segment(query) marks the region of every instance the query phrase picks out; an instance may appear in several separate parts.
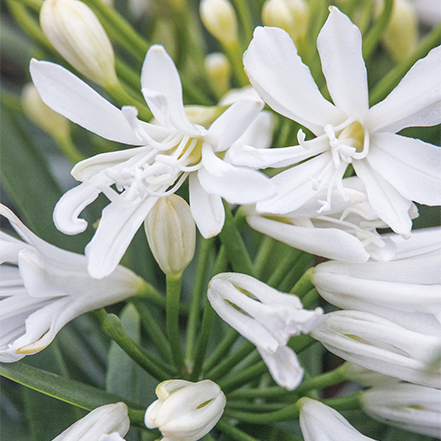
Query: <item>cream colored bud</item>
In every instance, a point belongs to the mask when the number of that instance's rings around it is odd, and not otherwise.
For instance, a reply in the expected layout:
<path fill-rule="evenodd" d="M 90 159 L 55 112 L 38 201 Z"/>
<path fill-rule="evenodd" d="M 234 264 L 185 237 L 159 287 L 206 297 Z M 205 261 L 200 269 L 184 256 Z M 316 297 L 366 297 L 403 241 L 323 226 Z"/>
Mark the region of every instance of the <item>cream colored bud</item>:
<path fill-rule="evenodd" d="M 178 274 L 184 270 L 193 258 L 195 247 L 196 233 L 195 224 L 189 207 L 185 200 L 175 194 L 171 196 L 160 198 L 156 203 L 148 215 L 144 223 L 146 235 L 153 255 L 163 272 L 168 275 Z"/>
<path fill-rule="evenodd" d="M 279 27 L 288 32 L 295 43 L 297 43 L 299 39 L 303 39 L 306 35 L 308 27 L 309 17 L 309 8 L 307 2 L 304 0 L 267 0 L 262 9 L 262 20 L 265 25 Z"/>
<path fill-rule="evenodd" d="M 203 24 L 212 35 L 224 45 L 229 46 L 237 40 L 237 19 L 235 10 L 228 0 L 203 0 L 200 4 L 200 13 Z"/>
<path fill-rule="evenodd" d="M 30 120 L 32 121 L 44 131 L 57 140 L 66 139 L 69 135 L 70 130 L 69 121 L 63 116 L 53 110 L 43 102 L 35 86 L 31 83 L 27 83 L 22 90 L 21 98 L 23 110 Z"/>
<path fill-rule="evenodd" d="M 208 76 L 217 89 L 221 95 L 225 94 L 230 88 L 231 70 L 231 66 L 229 60 L 223 53 L 217 52 L 208 55 L 205 60 L 205 69 Z"/>
<path fill-rule="evenodd" d="M 45 0 L 40 13 L 40 22 L 43 32 L 54 47 L 72 66 L 89 79 L 104 87 L 118 83 L 114 66 L 115 62 L 113 49 L 107 34 L 96 16 L 90 8 L 79 0 Z"/>

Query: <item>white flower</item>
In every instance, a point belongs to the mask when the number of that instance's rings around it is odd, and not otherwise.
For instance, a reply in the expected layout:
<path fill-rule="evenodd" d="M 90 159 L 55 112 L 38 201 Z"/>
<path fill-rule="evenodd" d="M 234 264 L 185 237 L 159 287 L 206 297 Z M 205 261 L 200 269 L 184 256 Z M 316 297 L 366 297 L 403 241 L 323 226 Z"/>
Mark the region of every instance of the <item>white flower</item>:
<path fill-rule="evenodd" d="M 359 432 L 338 412 L 332 408 L 318 401 L 305 397 L 300 400 L 301 405 L 300 416 L 300 425 L 302 432 L 305 441 L 375 441 L 363 435 Z"/>
<path fill-rule="evenodd" d="M 371 370 L 403 380 L 431 387 L 439 387 L 441 383 L 441 369 L 440 365 L 441 349 L 441 336 L 434 336 L 412 331 L 391 321 L 370 313 L 358 311 L 345 310 L 326 314 L 316 328 L 312 330 L 311 335 L 318 340 L 331 352 L 346 360 Z"/>
<path fill-rule="evenodd" d="M 303 377 L 303 371 L 293 350 L 286 345 L 290 337 L 304 333 L 309 333 L 318 322 L 323 311 L 319 308 L 313 311 L 305 310 L 299 298 L 295 295 L 282 293 L 250 276 L 236 273 L 221 273 L 212 278 L 209 284 L 207 296 L 213 308 L 221 318 L 256 346 L 263 359 L 267 365 L 274 380 L 281 386 L 291 390 L 296 388 L 300 383 Z"/>
<path fill-rule="evenodd" d="M 96 233 L 86 248 L 90 274 L 96 278 L 108 275 L 117 265 L 139 227 L 158 198 L 175 192 L 189 175 L 190 210 L 201 233 L 206 238 L 219 234 L 224 222 L 224 210 L 221 198 L 233 204 L 249 204 L 270 196 L 274 191 L 268 178 L 256 170 L 234 166 L 222 159 L 228 149 L 237 141 L 261 110 L 263 103 L 258 100 L 238 100 L 216 119 L 209 129 L 191 123 L 185 113 L 182 98 L 182 90 L 178 72 L 172 60 L 162 46 L 153 45 L 147 53 L 141 76 L 142 92 L 159 126 L 138 121 L 136 108 L 126 106 L 120 110 L 105 100 L 87 85 L 62 67 L 48 62 L 32 61 L 31 66 L 32 78 L 44 102 L 52 108 L 83 127 L 107 139 L 141 147 L 97 155 L 77 164 L 72 171 L 73 176 L 83 183 L 65 194 L 55 208 L 54 219 L 58 229 L 67 234 L 78 234 L 86 228 L 88 222 L 78 217 L 82 210 L 96 199 L 102 191 L 111 202 L 104 210 Z"/>
<path fill-rule="evenodd" d="M 156 387 L 156 395 L 160 398 L 149 406 L 145 415 L 145 424 L 149 429 L 158 428 L 164 437 L 161 441 L 195 441 L 206 435 L 216 424 L 222 415 L 226 402 L 225 396 L 217 384 L 208 379 L 194 383 L 182 380 L 169 380 L 161 383 Z"/>
<path fill-rule="evenodd" d="M 144 281 L 129 270 L 120 266 L 108 277 L 102 280 L 94 280 L 87 272 L 85 256 L 60 249 L 40 239 L 24 226 L 14 214 L 4 206 L 0 204 L 0 214 L 8 219 L 24 242 L 0 232 L 0 280 L 0 318 L 2 326 L 0 328 L 0 362 L 13 362 L 19 360 L 27 355 L 37 353 L 50 344 L 60 329 L 70 321 L 83 313 L 121 301 L 135 294 L 141 289 Z"/>
<path fill-rule="evenodd" d="M 119 403 L 106 405 L 96 408 L 56 437 L 53 441 L 124 441 L 122 437 L 127 433 L 130 427 L 130 423 L 127 411 L 127 407 L 124 403 L 120 402 Z"/>
<path fill-rule="evenodd" d="M 441 47 L 434 48 L 424 59 L 418 61 L 386 99 L 369 109 L 367 75 L 361 49 L 361 34 L 357 27 L 335 7 L 330 7 L 330 14 L 318 37 L 317 44 L 328 89 L 334 104 L 323 98 L 307 67 L 302 62 L 291 39 L 285 31 L 277 28 L 256 28 L 253 39 L 244 57 L 244 64 L 251 82 L 261 96 L 274 110 L 306 127 L 317 137 L 305 142 L 305 134 L 300 131 L 298 135 L 299 145 L 290 148 L 270 149 L 261 153 L 259 158 L 254 157 L 255 165 L 279 167 L 302 162 L 271 179 L 278 188 L 278 195 L 257 204 L 258 211 L 282 214 L 293 211 L 315 196 L 320 189 L 328 189 L 328 195 L 319 212 L 324 213 L 332 207 L 331 194 L 336 187 L 345 198 L 345 192 L 341 182 L 348 165 L 352 164 L 355 172 L 365 185 L 369 202 L 379 217 L 400 235 L 409 236 L 411 227 L 409 212 L 411 201 L 429 205 L 441 205 L 441 148 L 421 141 L 395 134 L 405 127 L 435 125 L 441 123 L 441 86 L 438 73 L 441 68 Z"/>
<path fill-rule="evenodd" d="M 363 264 L 352 264 L 340 262 L 326 262 L 315 267 L 312 280 L 320 294 L 329 302 L 341 308 L 370 312 L 395 322 L 407 328 L 418 332 L 441 336 L 441 227 L 413 231 L 411 239 L 407 241 L 396 235 L 388 236 L 397 244 L 397 255 L 389 262 L 376 262 L 370 261 Z"/>
<path fill-rule="evenodd" d="M 386 227 L 383 221 L 379 219 L 367 200 L 362 182 L 356 176 L 342 180 L 346 198 L 342 198 L 337 190 L 333 189 L 333 203 L 329 212 L 319 214 L 321 196 L 326 196 L 326 190 L 319 191 L 317 199 L 311 199 L 295 211 L 281 215 L 276 215 L 269 213 L 260 213 L 251 206 L 246 207 L 248 225 L 256 230 L 298 249 L 327 258 L 350 262 L 365 262 L 370 258 L 382 261 L 390 260 L 395 255 L 396 245 L 388 236 L 378 234 L 376 229 Z M 416 214 L 416 209 L 412 203 L 412 207 Z"/>
<path fill-rule="evenodd" d="M 441 390 L 407 383 L 400 383 L 384 385 L 369 389 L 361 394 L 361 398 L 362 410 L 375 419 L 400 428 L 440 439 L 441 435 Z"/>

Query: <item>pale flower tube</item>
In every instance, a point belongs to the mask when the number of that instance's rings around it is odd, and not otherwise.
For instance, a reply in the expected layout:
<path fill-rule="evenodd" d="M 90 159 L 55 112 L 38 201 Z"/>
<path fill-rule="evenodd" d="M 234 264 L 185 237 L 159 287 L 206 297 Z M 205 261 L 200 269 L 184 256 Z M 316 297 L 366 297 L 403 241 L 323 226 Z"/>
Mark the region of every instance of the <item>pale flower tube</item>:
<path fill-rule="evenodd" d="M 370 313 L 358 311 L 345 310 L 326 314 L 316 328 L 312 330 L 311 335 L 320 342 L 331 352 L 346 360 L 371 370 L 407 381 L 431 387 L 441 387 L 441 368 L 439 363 L 441 355 L 441 337 L 424 334 L 412 331 L 391 321 Z"/>
<path fill-rule="evenodd" d="M 0 273 L 1 277 L 0 292 L 0 319 L 2 324 L 0 334 L 0 362 L 14 362 L 30 354 L 37 353 L 49 345 L 61 328 L 74 318 L 86 312 L 119 302 L 139 292 L 145 283 L 142 279 L 126 268 L 119 265 L 110 276 L 101 280 L 95 280 L 88 274 L 85 256 L 60 249 L 40 239 L 24 226 L 16 216 L 5 206 L 0 205 L 0 214 L 8 219 L 23 241 L 18 240 L 0 231 Z"/>
<path fill-rule="evenodd" d="M 408 383 L 400 383 L 385 385 L 369 389 L 361 394 L 361 402 L 363 411 L 373 418 L 382 422 L 407 430 L 440 439 L 441 435 L 441 390 Z M 440 383 L 437 387 L 441 387 Z"/>
<path fill-rule="evenodd" d="M 159 384 L 156 389 L 157 400 L 148 407 L 145 416 L 145 424 L 149 429 L 158 428 L 164 437 L 161 441 L 195 441 L 201 438 L 211 431 L 222 415 L 226 402 L 225 396 L 218 385 L 210 380 L 204 380 L 195 383 L 183 380 L 168 380 Z"/>
<path fill-rule="evenodd" d="M 99 407 L 95 409 L 79 420 L 55 438 L 52 441 L 125 441 L 122 437 L 126 435 L 130 427 L 130 423 L 127 406 L 124 403 L 120 402 L 115 404 L 110 404 Z"/>
<path fill-rule="evenodd" d="M 300 400 L 301 405 L 300 416 L 300 425 L 304 439 L 304 441 L 374 441 L 373 439 L 363 435 L 358 431 L 338 412 L 332 408 L 318 401 L 305 397 Z"/>
<path fill-rule="evenodd" d="M 304 309 L 300 300 L 296 295 L 282 293 L 260 281 L 250 276 L 236 273 L 221 273 L 212 278 L 209 284 L 207 297 L 213 308 L 221 318 L 257 347 L 273 378 L 281 386 L 293 391 L 300 384 L 303 377 L 303 369 L 300 365 L 293 350 L 286 345 L 290 337 L 310 332 L 320 320 L 322 312 L 321 308 L 317 308 L 313 311 Z"/>

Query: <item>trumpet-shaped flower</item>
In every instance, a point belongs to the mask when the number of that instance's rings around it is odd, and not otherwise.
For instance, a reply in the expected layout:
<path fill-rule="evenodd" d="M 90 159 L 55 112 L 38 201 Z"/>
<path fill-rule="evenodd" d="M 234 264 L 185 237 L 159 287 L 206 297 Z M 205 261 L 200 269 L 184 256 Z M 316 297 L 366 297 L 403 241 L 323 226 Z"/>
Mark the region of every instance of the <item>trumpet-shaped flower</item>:
<path fill-rule="evenodd" d="M 363 435 L 354 428 L 340 413 L 328 406 L 318 401 L 305 397 L 300 400 L 301 408 L 299 417 L 301 430 L 305 441 L 375 441 Z"/>
<path fill-rule="evenodd" d="M 345 310 L 326 314 L 316 328 L 312 330 L 311 335 L 320 342 L 331 352 L 346 360 L 371 370 L 403 380 L 431 387 L 439 387 L 441 383 L 441 369 L 440 365 L 441 353 L 441 337 L 424 334 L 410 330 L 391 321 L 370 313 L 358 311 Z"/>
<path fill-rule="evenodd" d="M 83 313 L 115 303 L 137 293 L 144 286 L 142 279 L 126 268 L 119 266 L 110 276 L 100 280 L 95 280 L 88 274 L 85 256 L 60 249 L 40 239 L 24 226 L 16 216 L 5 206 L 0 205 L 0 214 L 8 219 L 24 242 L 0 231 L 0 273 L 1 277 L 0 288 L 0 362 L 13 362 L 19 360 L 27 355 L 37 353 L 49 345 L 61 328 L 70 321 Z"/>
<path fill-rule="evenodd" d="M 124 403 L 120 402 L 115 404 L 110 404 L 99 407 L 95 409 L 57 436 L 53 441 L 124 441 L 122 437 L 126 435 L 130 427 L 130 422 L 127 407 Z"/>
<path fill-rule="evenodd" d="M 301 124 L 317 136 L 309 141 L 301 130 L 298 135 L 299 146 L 249 153 L 255 165 L 278 167 L 301 163 L 271 178 L 278 189 L 277 195 L 257 204 L 258 211 L 284 214 L 297 209 L 323 189 L 328 191 L 319 211 L 324 214 L 331 209 L 333 188 L 338 189 L 342 197 L 347 197 L 341 180 L 350 163 L 365 186 L 369 203 L 380 218 L 400 235 L 409 236 L 411 228 L 410 206 L 412 201 L 428 205 L 441 205 L 441 177 L 439 173 L 441 161 L 441 147 L 396 134 L 405 127 L 437 125 L 441 122 L 441 86 L 438 73 L 441 68 L 441 47 L 434 48 L 425 58 L 418 61 L 386 99 L 369 109 L 367 75 L 361 51 L 361 34 L 357 27 L 335 7 L 331 7 L 329 16 L 318 37 L 317 44 L 328 89 L 333 103 L 326 100 L 321 94 L 308 69 L 302 62 L 290 37 L 282 29 L 258 27 L 244 57 L 244 65 L 252 84 L 267 103 L 277 112 Z"/>
<path fill-rule="evenodd" d="M 431 335 L 441 335 L 441 227 L 413 231 L 411 239 L 406 241 L 396 234 L 389 237 L 397 245 L 397 255 L 389 262 L 376 262 L 370 261 L 363 264 L 336 262 L 326 262 L 315 267 L 312 280 L 320 294 L 329 302 L 341 308 L 370 312 L 395 322 L 409 329 Z"/>
<path fill-rule="evenodd" d="M 382 422 L 411 431 L 440 439 L 441 437 L 441 390 L 408 383 L 400 383 L 396 384 L 390 384 L 372 388 L 362 393 L 360 400 L 362 405 L 362 409 L 371 417 Z"/>
<path fill-rule="evenodd" d="M 158 428 L 164 437 L 162 441 L 196 441 L 208 433 L 216 424 L 222 415 L 226 402 L 225 396 L 218 385 L 210 380 L 205 380 L 194 383 L 183 380 L 168 380 L 159 384 L 156 389 L 157 400 L 148 407 L 145 416 L 145 425 L 149 428 Z"/>
<path fill-rule="evenodd" d="M 259 281 L 247 275 L 235 273 L 221 273 L 212 278 L 209 284 L 208 298 L 212 306 L 221 318 L 256 346 L 275 381 L 281 386 L 291 390 L 296 388 L 300 383 L 303 377 L 303 371 L 293 350 L 286 345 L 290 337 L 311 332 L 320 319 L 323 311 L 319 308 L 313 311 L 305 310 L 299 298 L 295 295 L 282 293 Z"/>
<path fill-rule="evenodd" d="M 83 183 L 64 194 L 55 208 L 54 217 L 57 228 L 67 234 L 78 234 L 86 228 L 88 222 L 78 217 L 82 210 L 96 199 L 101 192 L 112 202 L 104 209 L 97 231 L 85 250 L 90 274 L 97 279 L 108 275 L 117 265 L 134 235 L 158 198 L 173 194 L 189 176 L 189 197 L 192 214 L 202 235 L 207 238 L 218 234 L 224 224 L 224 210 L 221 197 L 231 203 L 244 204 L 253 203 L 270 196 L 274 191 L 268 178 L 257 170 L 234 166 L 225 159 L 225 152 L 236 143 L 261 110 L 263 103 L 258 100 L 239 99 L 219 116 L 208 129 L 190 122 L 184 110 L 181 85 L 178 72 L 172 60 L 162 46 L 154 45 L 149 49 L 143 66 L 141 78 L 142 92 L 159 126 L 137 120 L 137 110 L 127 105 L 120 110 L 108 102 L 82 81 L 60 66 L 47 62 L 32 61 L 30 70 L 34 82 L 44 102 L 50 107 L 85 128 L 107 139 L 139 147 L 95 156 L 78 163 L 72 171 L 73 176 Z"/>

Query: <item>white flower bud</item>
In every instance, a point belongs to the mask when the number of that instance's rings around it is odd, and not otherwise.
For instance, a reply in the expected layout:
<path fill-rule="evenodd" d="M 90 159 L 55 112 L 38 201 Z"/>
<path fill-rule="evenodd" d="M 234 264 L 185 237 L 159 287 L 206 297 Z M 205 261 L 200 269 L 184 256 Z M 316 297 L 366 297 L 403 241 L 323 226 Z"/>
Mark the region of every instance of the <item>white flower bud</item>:
<path fill-rule="evenodd" d="M 375 419 L 400 428 L 439 439 L 441 438 L 441 390 L 407 383 L 399 383 L 370 389 L 362 393 L 361 397 L 362 409 L 370 416 Z"/>
<path fill-rule="evenodd" d="M 164 437 L 162 441 L 195 441 L 206 435 L 216 424 L 222 415 L 226 402 L 225 396 L 217 384 L 209 380 L 205 380 L 194 383 L 182 380 L 168 380 L 159 384 L 156 389 L 156 395 L 160 398 L 149 406 L 145 415 L 145 424 L 149 429 L 158 428 Z"/>
<path fill-rule="evenodd" d="M 217 52 L 208 55 L 205 60 L 205 68 L 208 76 L 219 92 L 222 94 L 226 93 L 230 89 L 231 67 L 230 62 L 226 56 L 223 53 Z"/>
<path fill-rule="evenodd" d="M 152 252 L 158 264 L 164 273 L 168 275 L 178 274 L 184 270 L 193 258 L 195 249 L 196 233 L 195 223 L 190 208 L 184 199 L 176 195 L 160 198 L 149 213 L 144 223 L 146 235 Z"/>
<path fill-rule="evenodd" d="M 102 86 L 114 85 L 118 82 L 114 66 L 115 62 L 113 49 L 109 39 L 103 27 L 91 9 L 79 0 L 45 0 L 40 13 L 40 22 L 43 32 L 54 47 L 72 66 L 89 79 Z"/>
<path fill-rule="evenodd" d="M 43 102 L 35 86 L 31 83 L 27 83 L 23 88 L 21 98 L 23 109 L 28 118 L 43 130 L 56 139 L 64 139 L 68 137 L 70 131 L 69 120 L 53 110 Z"/>
<path fill-rule="evenodd" d="M 53 441 L 116 441 L 123 440 L 122 438 L 128 431 L 130 427 L 130 422 L 128 416 L 127 407 L 123 402 L 105 405 L 97 408 L 75 423 L 55 438 Z"/>
<path fill-rule="evenodd" d="M 262 20 L 264 25 L 278 27 L 283 29 L 288 32 L 292 39 L 297 44 L 299 40 L 304 38 L 307 32 L 309 19 L 309 6 L 305 0 L 267 0 L 262 9 Z"/>
<path fill-rule="evenodd" d="M 200 13 L 202 21 L 207 30 L 219 41 L 227 46 L 228 46 L 237 40 L 237 18 L 234 8 L 228 0 L 202 0 L 200 7 Z"/>

